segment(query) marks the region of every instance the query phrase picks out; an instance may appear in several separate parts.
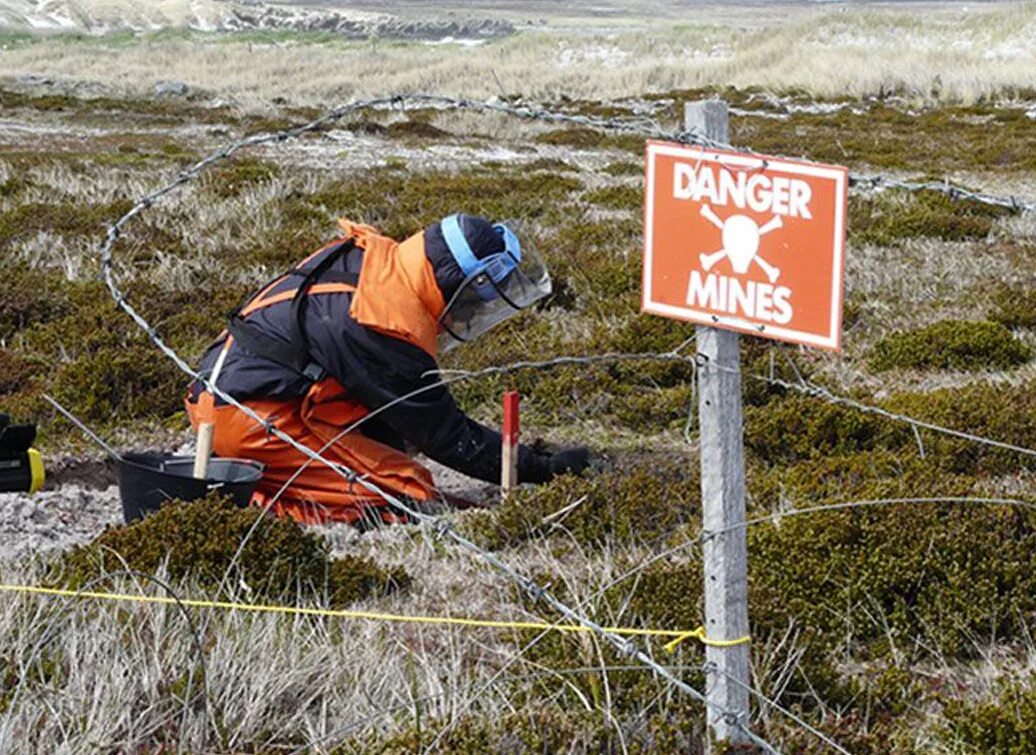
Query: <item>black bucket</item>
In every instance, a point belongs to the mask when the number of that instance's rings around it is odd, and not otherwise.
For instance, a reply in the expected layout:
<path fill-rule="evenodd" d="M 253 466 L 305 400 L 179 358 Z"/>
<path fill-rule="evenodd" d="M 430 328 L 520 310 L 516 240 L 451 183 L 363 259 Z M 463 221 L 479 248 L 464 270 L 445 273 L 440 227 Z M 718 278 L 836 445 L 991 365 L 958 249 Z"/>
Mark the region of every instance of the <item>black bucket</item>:
<path fill-rule="evenodd" d="M 117 465 L 118 485 L 126 524 L 141 519 L 146 514 L 156 511 L 169 500 L 176 499 L 187 501 L 200 499 L 214 490 L 226 495 L 239 507 L 247 507 L 264 469 L 262 464 L 251 460 L 216 458 L 209 460 L 207 479 L 197 479 L 193 477 L 194 457 L 152 453 L 128 453 L 122 455 Z"/>

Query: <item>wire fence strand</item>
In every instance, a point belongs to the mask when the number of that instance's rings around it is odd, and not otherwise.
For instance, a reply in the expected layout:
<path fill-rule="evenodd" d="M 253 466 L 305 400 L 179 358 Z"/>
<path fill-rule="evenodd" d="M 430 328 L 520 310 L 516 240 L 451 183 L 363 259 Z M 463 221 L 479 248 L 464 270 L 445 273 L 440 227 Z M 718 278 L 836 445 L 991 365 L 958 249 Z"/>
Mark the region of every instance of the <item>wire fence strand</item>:
<path fill-rule="evenodd" d="M 287 443 L 308 458 L 327 466 L 349 483 L 362 487 L 408 515 L 415 521 L 431 528 L 437 537 L 450 540 L 456 545 L 477 556 L 514 582 L 532 598 L 542 602 L 564 617 L 589 629 L 625 656 L 635 659 L 680 690 L 713 710 L 752 743 L 768 752 L 779 753 L 772 744 L 749 730 L 747 723 L 674 675 L 628 639 L 608 632 L 596 622 L 574 610 L 532 580 L 517 572 L 495 554 L 482 548 L 458 532 L 446 520 L 422 512 L 345 466 L 327 458 L 301 443 L 247 406 L 214 385 L 186 362 L 127 300 L 116 279 L 113 262 L 115 246 L 126 224 L 158 201 L 195 178 L 208 167 L 250 146 L 286 140 L 320 128 L 359 110 L 407 103 L 448 104 L 461 109 L 497 110 L 521 117 L 553 119 L 550 114 L 539 114 L 483 103 L 422 95 L 409 95 L 359 101 L 339 108 L 305 125 L 273 134 L 249 137 L 211 154 L 178 176 L 174 181 L 140 200 L 108 229 L 101 251 L 102 277 L 116 303 L 148 336 L 152 343 L 187 375 L 198 381 L 216 397 L 233 406 L 264 428 L 266 432 Z M 559 116 L 559 120 L 569 120 L 570 116 Z"/>
<path fill-rule="evenodd" d="M 102 277 L 117 305 L 145 332 L 154 345 L 184 373 L 199 382 L 216 397 L 239 410 L 270 433 L 302 453 L 309 461 L 326 465 L 346 481 L 366 489 L 433 530 L 436 535 L 477 556 L 563 617 L 588 628 L 623 654 L 633 658 L 682 691 L 711 708 L 741 732 L 747 740 L 768 752 L 779 752 L 773 745 L 750 731 L 745 721 L 718 707 L 697 690 L 676 677 L 630 641 L 609 632 L 510 567 L 499 556 L 477 545 L 453 529 L 449 522 L 419 510 L 345 466 L 304 445 L 219 388 L 191 367 L 127 300 L 117 282 L 113 264 L 114 249 L 126 225 L 137 216 L 199 176 L 205 169 L 250 147 L 282 142 L 323 128 L 361 110 L 427 108 L 462 110 L 505 115 L 527 120 L 583 126 L 716 149 L 733 149 L 746 154 L 756 153 L 706 138 L 695 131 L 671 131 L 649 118 L 610 118 L 555 112 L 540 107 L 426 94 L 408 94 L 354 101 L 337 108 L 308 123 L 274 133 L 248 136 L 212 153 L 178 175 L 173 181 L 141 199 L 109 227 L 101 251 Z M 1020 211 L 1032 211 L 1036 203 L 974 192 L 943 182 L 916 183 L 875 175 L 850 174 L 851 186 L 864 189 L 894 188 L 910 191 L 935 191 L 957 199 L 967 199 Z M 564 364 L 586 364 L 618 359 L 672 359 L 697 364 L 699 358 L 670 353 L 564 357 L 543 362 L 522 362 L 459 375 L 451 374 L 440 383 L 520 369 L 532 369 Z M 843 403 L 920 427 L 1032 455 L 1034 451 L 927 423 L 836 396 L 816 386 L 805 387 L 766 377 L 769 382 L 835 402 Z"/>

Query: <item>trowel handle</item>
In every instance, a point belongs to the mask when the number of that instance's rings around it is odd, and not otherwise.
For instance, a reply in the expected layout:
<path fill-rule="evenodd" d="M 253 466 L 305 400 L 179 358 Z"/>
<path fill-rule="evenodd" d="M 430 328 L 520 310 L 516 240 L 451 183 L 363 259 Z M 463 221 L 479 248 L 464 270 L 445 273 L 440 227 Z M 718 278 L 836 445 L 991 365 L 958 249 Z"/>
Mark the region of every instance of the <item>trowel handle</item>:
<path fill-rule="evenodd" d="M 208 422 L 199 423 L 198 429 L 196 451 L 193 474 L 195 479 L 206 479 L 208 475 L 208 466 L 212 451 L 214 431 L 214 423 Z"/>
<path fill-rule="evenodd" d="M 214 422 L 210 421 L 203 421 L 198 424 L 196 450 L 193 474 L 195 479 L 207 479 L 208 467 L 213 448 Z M 221 372 L 233 338 L 228 336 L 214 366 L 210 380 L 210 385 L 215 386 Z M 209 404 L 211 412 L 206 412 L 208 418 L 212 419 L 213 404 Z"/>

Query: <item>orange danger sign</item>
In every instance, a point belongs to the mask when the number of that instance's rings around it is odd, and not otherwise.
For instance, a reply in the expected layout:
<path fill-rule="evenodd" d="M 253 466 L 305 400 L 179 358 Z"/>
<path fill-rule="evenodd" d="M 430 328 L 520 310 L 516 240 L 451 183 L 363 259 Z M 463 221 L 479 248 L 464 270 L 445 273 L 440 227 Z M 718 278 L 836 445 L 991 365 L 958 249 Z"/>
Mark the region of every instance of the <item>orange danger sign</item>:
<path fill-rule="evenodd" d="M 642 311 L 786 341 L 835 350 L 840 348 L 846 211 L 848 172 L 846 168 L 651 141 L 647 147 Z"/>

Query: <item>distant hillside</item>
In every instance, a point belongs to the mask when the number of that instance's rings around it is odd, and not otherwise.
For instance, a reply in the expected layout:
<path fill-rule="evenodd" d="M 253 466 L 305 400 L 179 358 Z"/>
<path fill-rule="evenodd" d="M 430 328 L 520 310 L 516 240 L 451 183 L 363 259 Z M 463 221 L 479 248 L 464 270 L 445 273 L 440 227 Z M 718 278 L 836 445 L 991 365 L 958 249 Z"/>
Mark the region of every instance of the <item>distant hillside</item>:
<path fill-rule="evenodd" d="M 100 33 L 129 30 L 142 31 L 177 28 L 232 32 L 265 30 L 323 31 L 354 38 L 387 37 L 414 39 L 442 39 L 447 37 L 477 39 L 505 36 L 515 31 L 509 22 L 497 19 L 410 20 L 383 13 L 277 6 L 255 1 L 225 2 L 217 0 L 5 0 L 0 0 L 0 29 L 19 31 Z"/>

